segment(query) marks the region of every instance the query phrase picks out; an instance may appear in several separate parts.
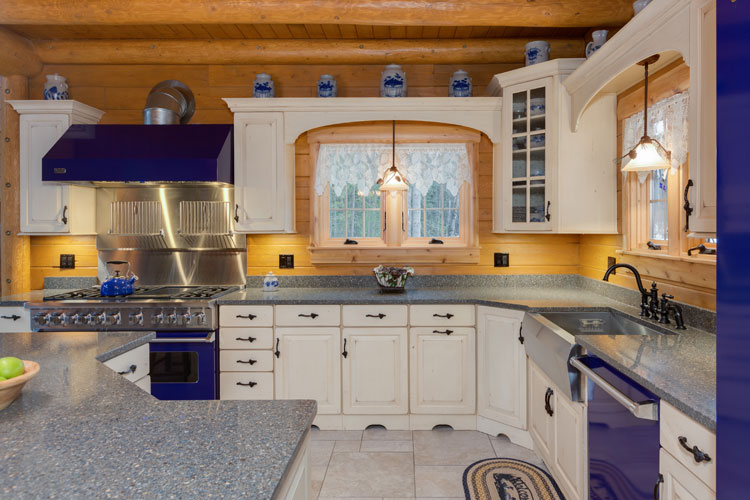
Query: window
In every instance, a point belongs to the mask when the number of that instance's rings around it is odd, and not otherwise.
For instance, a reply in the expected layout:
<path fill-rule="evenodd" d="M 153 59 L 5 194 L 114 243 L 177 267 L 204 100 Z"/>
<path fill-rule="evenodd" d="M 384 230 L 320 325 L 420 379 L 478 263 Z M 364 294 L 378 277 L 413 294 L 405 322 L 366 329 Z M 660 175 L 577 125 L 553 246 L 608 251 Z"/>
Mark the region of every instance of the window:
<path fill-rule="evenodd" d="M 668 178 L 666 170 L 656 170 L 650 174 L 648 182 L 649 188 L 649 237 L 652 242 L 655 241 L 660 243 L 668 241 L 668 223 L 667 186 Z"/>
<path fill-rule="evenodd" d="M 425 237 L 430 238 L 458 238 L 460 234 L 460 197 L 446 189 L 446 184 L 433 183 L 426 194 L 422 194 L 417 188 L 410 189 L 408 193 L 408 237 L 413 238 Z"/>
<path fill-rule="evenodd" d="M 379 238 L 381 234 L 382 206 L 382 198 L 377 185 L 373 186 L 367 193 L 360 192 L 355 184 L 347 184 L 339 195 L 335 192 L 329 194 L 329 235 L 331 239 L 342 238 L 356 239 Z"/>

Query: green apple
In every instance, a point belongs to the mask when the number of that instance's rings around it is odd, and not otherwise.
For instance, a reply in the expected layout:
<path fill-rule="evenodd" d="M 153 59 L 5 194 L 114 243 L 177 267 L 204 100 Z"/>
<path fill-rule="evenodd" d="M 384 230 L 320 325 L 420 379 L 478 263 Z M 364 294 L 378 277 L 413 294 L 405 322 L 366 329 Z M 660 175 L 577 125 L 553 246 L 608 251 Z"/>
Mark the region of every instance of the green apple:
<path fill-rule="evenodd" d="M 0 377 L 7 379 L 13 378 L 22 375 L 24 372 L 24 367 L 23 362 L 21 359 L 14 357 L 4 357 L 0 359 Z"/>

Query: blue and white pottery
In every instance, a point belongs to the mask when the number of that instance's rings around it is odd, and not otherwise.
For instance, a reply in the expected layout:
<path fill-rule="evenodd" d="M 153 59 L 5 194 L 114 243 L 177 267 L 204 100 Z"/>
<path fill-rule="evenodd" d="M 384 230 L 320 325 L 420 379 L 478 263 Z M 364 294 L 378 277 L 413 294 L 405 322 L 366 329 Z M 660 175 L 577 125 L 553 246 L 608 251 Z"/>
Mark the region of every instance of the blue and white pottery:
<path fill-rule="evenodd" d="M 549 60 L 550 50 L 550 44 L 545 41 L 533 41 L 525 44 L 525 65 L 528 66 Z"/>
<path fill-rule="evenodd" d="M 541 115 L 545 113 L 545 98 L 531 98 L 530 101 L 530 113 L 532 116 Z"/>
<path fill-rule="evenodd" d="M 647 5 L 651 3 L 651 0 L 637 0 L 633 3 L 634 15 L 636 15 L 646 7 Z"/>
<path fill-rule="evenodd" d="M 586 57 L 588 58 L 603 45 L 606 41 L 608 33 L 608 30 L 597 30 L 592 33 L 592 41 L 588 42 L 586 46 L 585 53 Z"/>
<path fill-rule="evenodd" d="M 545 134 L 537 134 L 535 135 L 531 135 L 530 138 L 530 147 L 533 148 L 537 148 L 544 147 L 545 145 Z"/>
<path fill-rule="evenodd" d="M 381 74 L 380 97 L 405 97 L 407 90 L 406 78 L 405 73 L 399 65 L 395 64 L 389 64 Z"/>
<path fill-rule="evenodd" d="M 454 72 L 450 80 L 450 84 L 449 95 L 452 97 L 467 97 L 472 96 L 472 80 L 466 71 L 460 69 Z"/>
<path fill-rule="evenodd" d="M 326 74 L 322 75 L 317 83 L 317 97 L 337 97 L 337 83 L 333 76 Z"/>
<path fill-rule="evenodd" d="M 278 291 L 279 287 L 279 281 L 278 277 L 273 274 L 273 272 L 269 272 L 264 278 L 263 283 L 263 292 L 273 292 Z"/>
<path fill-rule="evenodd" d="M 68 86 L 65 77 L 56 74 L 46 76 L 47 79 L 44 88 L 44 100 L 69 100 L 69 95 Z"/>
<path fill-rule="evenodd" d="M 264 73 L 256 74 L 256 78 L 253 84 L 253 97 L 258 98 L 271 98 L 275 97 L 275 90 L 274 83 L 270 75 Z"/>

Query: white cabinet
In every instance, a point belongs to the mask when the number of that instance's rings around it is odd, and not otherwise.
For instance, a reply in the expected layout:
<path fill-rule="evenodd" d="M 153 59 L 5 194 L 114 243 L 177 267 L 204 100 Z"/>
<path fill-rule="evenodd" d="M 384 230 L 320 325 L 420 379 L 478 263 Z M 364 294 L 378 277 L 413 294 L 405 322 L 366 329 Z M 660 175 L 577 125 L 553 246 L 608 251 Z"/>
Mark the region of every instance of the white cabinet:
<path fill-rule="evenodd" d="M 410 329 L 410 413 L 415 414 L 475 414 L 475 328 L 459 327 L 421 327 Z"/>
<path fill-rule="evenodd" d="M 665 450 L 661 448 L 659 459 L 659 467 L 663 482 L 660 487 L 661 491 L 658 497 L 661 500 L 716 500 L 716 493 L 707 486 Z"/>
<path fill-rule="evenodd" d="M 260 233 L 295 232 L 294 145 L 284 145 L 284 115 L 279 112 L 240 112 L 234 114 L 234 133 L 235 167 L 234 179 L 236 231 L 242 233 Z"/>
<path fill-rule="evenodd" d="M 276 338 L 275 348 L 277 356 L 275 370 L 276 399 L 315 399 L 318 403 L 318 414 L 341 414 L 341 355 L 340 329 L 332 327 L 299 327 L 297 328 L 277 328 L 275 332 Z"/>
<path fill-rule="evenodd" d="M 71 100 L 63 101 L 27 100 L 23 101 L 8 101 L 20 115 L 20 224 L 21 234 L 69 234 L 73 235 L 96 234 L 95 221 L 95 188 L 47 182 L 42 182 L 42 158 L 72 124 L 95 124 L 101 119 L 103 112 L 79 102 Z"/>
<path fill-rule="evenodd" d="M 150 369 L 149 348 L 149 344 L 147 343 L 125 352 L 102 363 L 144 391 L 150 394 L 151 390 L 151 380 L 149 374 Z"/>
<path fill-rule="evenodd" d="M 600 95 L 591 103 L 576 132 L 570 132 L 570 97 L 561 82 L 585 60 L 581 59 L 557 59 L 496 75 L 488 88 L 488 94 L 503 97 L 501 141 L 494 145 L 493 232 L 547 231 L 561 233 L 617 233 L 617 174 L 612 162 L 617 155 L 616 95 Z"/>
<path fill-rule="evenodd" d="M 532 361 L 528 359 L 528 411 L 529 431 L 535 446 L 535 450 L 547 460 L 553 455 L 554 445 L 553 439 L 554 427 L 554 422 L 549 413 L 553 411 L 551 405 L 555 402 L 551 400 L 554 386 L 541 369 Z"/>
<path fill-rule="evenodd" d="M 478 402 L 477 415 L 521 429 L 527 428 L 526 411 L 526 359 L 524 347 L 519 340 L 522 319 L 525 314 L 521 311 L 506 310 L 490 307 L 478 306 L 477 311 L 477 329 L 478 341 L 477 358 Z"/>
<path fill-rule="evenodd" d="M 408 413 L 408 344 L 406 328 L 344 328 L 343 335 L 342 356 L 344 356 L 343 367 L 343 410 L 345 414 L 397 414 L 404 415 Z"/>
<path fill-rule="evenodd" d="M 284 500 L 313 500 L 310 465 L 310 438 L 309 432 L 299 450 L 294 462 L 290 465 L 286 475 L 278 490 L 280 492 L 276 498 Z"/>

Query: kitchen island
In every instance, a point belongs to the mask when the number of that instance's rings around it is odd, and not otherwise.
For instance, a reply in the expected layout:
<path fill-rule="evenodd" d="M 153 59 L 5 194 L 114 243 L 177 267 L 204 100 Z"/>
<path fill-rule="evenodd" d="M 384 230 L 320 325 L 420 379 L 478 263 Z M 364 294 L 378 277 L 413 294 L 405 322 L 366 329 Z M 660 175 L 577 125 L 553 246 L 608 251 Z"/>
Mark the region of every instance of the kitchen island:
<path fill-rule="evenodd" d="M 239 498 L 262 499 L 275 498 L 307 440 L 317 405 L 312 401 L 159 401 L 103 365 L 102 361 L 147 342 L 154 335 L 142 332 L 0 333 L 0 353 L 37 361 L 42 366 L 39 375 L 27 384 L 20 398 L 0 413 L 0 493 L 3 498 Z"/>

